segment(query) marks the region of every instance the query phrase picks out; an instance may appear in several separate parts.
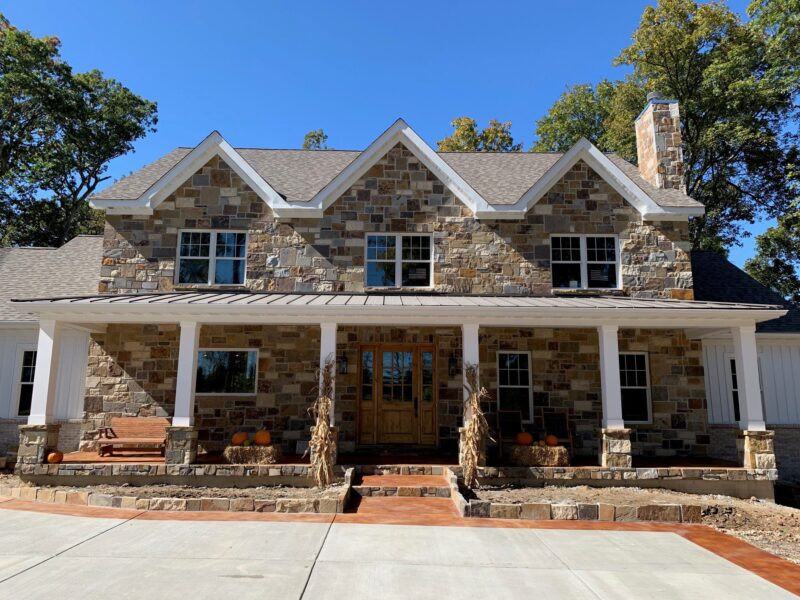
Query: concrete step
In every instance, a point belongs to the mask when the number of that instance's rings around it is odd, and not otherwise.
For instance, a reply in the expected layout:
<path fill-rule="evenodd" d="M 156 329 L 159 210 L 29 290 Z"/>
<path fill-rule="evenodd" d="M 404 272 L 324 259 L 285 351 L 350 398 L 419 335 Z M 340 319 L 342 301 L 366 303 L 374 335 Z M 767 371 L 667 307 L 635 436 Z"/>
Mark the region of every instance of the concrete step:
<path fill-rule="evenodd" d="M 451 498 L 450 486 L 443 476 L 439 475 L 363 475 L 356 478 L 352 488 L 353 493 L 361 497 L 424 497 Z"/>

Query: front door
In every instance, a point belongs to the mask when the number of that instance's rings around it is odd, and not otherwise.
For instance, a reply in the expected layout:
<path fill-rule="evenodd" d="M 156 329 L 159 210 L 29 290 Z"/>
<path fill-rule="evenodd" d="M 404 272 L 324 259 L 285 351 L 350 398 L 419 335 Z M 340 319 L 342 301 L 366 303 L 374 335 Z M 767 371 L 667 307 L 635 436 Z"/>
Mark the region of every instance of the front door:
<path fill-rule="evenodd" d="M 361 347 L 360 442 L 364 444 L 409 444 L 432 445 L 436 444 L 436 411 L 434 373 L 434 347 L 425 345 L 377 345 Z"/>

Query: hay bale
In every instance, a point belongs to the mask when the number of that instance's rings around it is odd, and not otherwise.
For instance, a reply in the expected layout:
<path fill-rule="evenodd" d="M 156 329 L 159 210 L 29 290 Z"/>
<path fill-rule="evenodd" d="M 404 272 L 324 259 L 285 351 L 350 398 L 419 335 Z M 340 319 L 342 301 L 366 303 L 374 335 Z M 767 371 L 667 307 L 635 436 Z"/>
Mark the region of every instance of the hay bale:
<path fill-rule="evenodd" d="M 515 445 L 510 448 L 509 457 L 512 464 L 518 466 L 529 466 L 556 467 L 569 466 L 569 453 L 565 446 L 547 446 L 543 447 L 539 446 L 527 446 Z"/>
<path fill-rule="evenodd" d="M 225 448 L 223 455 L 226 461 L 231 464 L 275 464 L 281 457 L 281 451 L 279 447 L 274 445 L 264 446 L 250 445 L 252 446 L 229 446 Z"/>

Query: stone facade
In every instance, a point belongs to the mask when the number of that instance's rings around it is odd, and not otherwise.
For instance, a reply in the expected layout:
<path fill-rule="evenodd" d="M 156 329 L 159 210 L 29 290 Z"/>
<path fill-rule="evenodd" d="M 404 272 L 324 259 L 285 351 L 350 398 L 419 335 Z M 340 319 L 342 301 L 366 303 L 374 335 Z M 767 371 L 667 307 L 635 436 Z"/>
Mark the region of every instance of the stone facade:
<path fill-rule="evenodd" d="M 444 293 L 551 294 L 550 234 L 571 233 L 618 235 L 620 242 L 621 278 L 625 294 L 643 297 L 691 297 L 692 278 L 688 252 L 690 247 L 687 222 L 643 222 L 639 213 L 585 163 L 579 162 L 551 189 L 521 221 L 476 221 L 469 210 L 409 151 L 400 144 L 391 150 L 316 220 L 302 219 L 280 222 L 271 211 L 221 159 L 214 158 L 158 207 L 153 216 L 107 216 L 100 292 L 167 291 L 200 287 L 174 284 L 178 238 L 180 229 L 224 229 L 248 231 L 246 289 L 288 292 L 338 291 L 359 292 L 364 291 L 364 239 L 367 232 L 432 233 L 434 244 L 434 290 Z"/>
<path fill-rule="evenodd" d="M 748 430 L 740 432 L 743 444 L 743 466 L 748 469 L 776 469 L 776 463 L 774 445 L 774 432 L 770 431 L 757 431 Z"/>
<path fill-rule="evenodd" d="M 630 438 L 631 429 L 609 429 L 603 428 L 601 431 L 601 448 L 600 463 L 602 467 L 613 468 L 630 468 L 633 466 L 632 461 L 632 450 Z"/>
<path fill-rule="evenodd" d="M 677 189 L 685 192 L 684 169 L 680 123 L 679 104 L 675 101 L 670 102 L 655 100 L 650 102 L 636 121 L 637 159 L 639 170 L 644 179 L 657 188 Z"/>
<path fill-rule="evenodd" d="M 17 464 L 22 465 L 43 464 L 47 462 L 47 454 L 57 448 L 60 428 L 59 424 L 49 424 L 47 425 L 21 425 L 19 428 L 19 446 L 17 456 Z"/>

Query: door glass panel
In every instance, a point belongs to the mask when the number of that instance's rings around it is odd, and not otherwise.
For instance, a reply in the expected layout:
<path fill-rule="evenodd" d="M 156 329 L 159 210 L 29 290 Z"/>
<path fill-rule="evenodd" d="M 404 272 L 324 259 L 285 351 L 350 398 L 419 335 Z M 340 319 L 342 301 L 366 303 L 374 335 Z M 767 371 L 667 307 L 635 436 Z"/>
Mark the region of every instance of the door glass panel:
<path fill-rule="evenodd" d="M 426 402 L 433 402 L 433 353 L 428 351 L 423 351 L 421 355 L 422 394 L 422 400 Z"/>
<path fill-rule="evenodd" d="M 413 389 L 412 383 L 413 363 L 413 352 L 393 352 L 383 351 L 382 372 L 383 402 L 411 402 Z"/>
<path fill-rule="evenodd" d="M 362 400 L 367 401 L 371 401 L 373 398 L 373 351 L 363 351 L 362 356 Z"/>

